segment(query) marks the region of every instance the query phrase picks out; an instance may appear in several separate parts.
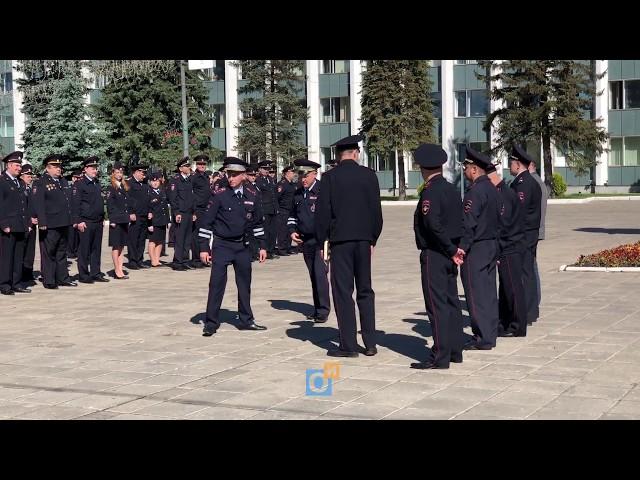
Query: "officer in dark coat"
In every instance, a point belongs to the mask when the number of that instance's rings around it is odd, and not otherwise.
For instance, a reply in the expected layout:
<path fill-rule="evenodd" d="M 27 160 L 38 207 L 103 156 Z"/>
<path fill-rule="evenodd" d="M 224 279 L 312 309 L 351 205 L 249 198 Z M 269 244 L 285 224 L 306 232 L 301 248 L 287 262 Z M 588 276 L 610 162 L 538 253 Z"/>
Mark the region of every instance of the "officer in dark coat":
<path fill-rule="evenodd" d="M 322 190 L 319 194 L 315 220 L 316 241 L 321 245 L 328 240 L 331 251 L 330 257 L 331 283 L 336 315 L 340 332 L 340 348 L 328 352 L 329 356 L 346 357 L 358 357 L 355 309 L 353 298 L 354 280 L 357 287 L 358 307 L 365 355 L 371 356 L 377 353 L 375 334 L 375 298 L 371 283 L 371 262 L 374 248 L 382 230 L 383 221 L 381 208 L 379 183 L 375 172 L 358 164 L 360 149 L 358 143 L 362 138 L 356 134 L 334 143 L 340 159 L 339 165 L 322 176 Z"/>
<path fill-rule="evenodd" d="M 178 173 L 171 178 L 169 182 L 169 188 L 167 194 L 171 207 L 175 232 L 175 241 L 174 256 L 172 268 L 177 271 L 184 271 L 191 268 L 189 251 L 191 247 L 192 233 L 193 223 L 196 219 L 194 208 L 195 202 L 192 180 L 190 175 L 191 169 L 188 155 L 177 163 Z"/>
<path fill-rule="evenodd" d="M 0 176 L 0 293 L 6 295 L 12 295 L 16 293 L 31 293 L 30 289 L 22 287 L 22 271 L 24 252 L 27 236 L 31 228 L 31 224 L 28 209 L 28 203 L 23 184 L 19 179 L 22 166 L 22 152 L 13 152 L 2 159 L 6 167 Z"/>
<path fill-rule="evenodd" d="M 145 180 L 147 167 L 142 165 L 133 165 L 131 169 L 132 174 L 127 181 L 129 188 L 127 193 L 131 208 L 137 219 L 131 222 L 129 226 L 127 247 L 129 263 L 128 267 L 132 270 L 144 269 L 149 267 L 143 263 L 145 248 L 145 242 L 147 235 L 149 207 L 149 188 Z"/>
<path fill-rule="evenodd" d="M 516 193 L 523 209 L 524 236 L 526 246 L 523 259 L 523 278 L 527 308 L 527 320 L 529 324 L 535 322 L 539 315 L 537 296 L 537 289 L 534 265 L 536 259 L 538 238 L 541 218 L 541 203 L 542 191 L 539 184 L 532 177 L 528 170 L 528 165 L 533 159 L 521 146 L 515 145 L 512 150 L 510 157 L 510 172 L 515 177 L 509 185 Z"/>
<path fill-rule="evenodd" d="M 196 165 L 196 170 L 191 179 L 195 201 L 194 207 L 196 218 L 194 225 L 192 237 L 192 247 L 193 257 L 192 266 L 195 268 L 203 268 L 204 264 L 199 260 L 199 229 L 211 195 L 209 176 L 205 172 L 207 166 L 209 162 L 209 156 L 202 154 L 195 157 L 194 161 Z"/>
<path fill-rule="evenodd" d="M 499 337 L 526 336 L 527 327 L 526 314 L 526 303 L 523 284 L 522 261 L 525 249 L 524 233 L 523 210 L 515 192 L 505 184 L 504 180 L 498 175 L 494 166 L 489 166 L 486 170 L 488 176 L 500 194 L 502 205 L 500 212 L 499 245 L 499 259 L 498 266 L 499 282 L 498 297 L 500 322 L 498 332 Z"/>
<path fill-rule="evenodd" d="M 463 359 L 464 334 L 457 288 L 458 266 L 464 262 L 457 246 L 463 234 L 462 215 L 462 205 L 458 190 L 442 176 L 442 165 L 447 162 L 447 154 L 439 145 L 429 144 L 422 144 L 416 150 L 413 157 L 415 162 L 420 165 L 422 176 L 426 183 L 421 193 L 414 216 L 414 231 L 417 248 L 421 251 L 420 256 L 422 290 L 426 309 L 433 332 L 433 345 L 428 359 L 423 362 L 412 363 L 410 367 L 420 369 L 448 369 L 451 363 L 461 363 Z"/>
<path fill-rule="evenodd" d="M 317 178 L 317 172 L 321 165 L 306 159 L 294 160 L 302 184 L 295 192 L 293 200 L 293 207 L 287 222 L 290 238 L 298 245 L 302 245 L 303 256 L 310 276 L 314 306 L 314 313 L 306 318 L 322 324 L 327 321 L 330 310 L 330 302 L 327 263 L 323 260 L 321 252 L 323 245 L 318 243 L 315 236 L 315 216 L 317 199 L 320 192 L 320 182 Z"/>
<path fill-rule="evenodd" d="M 250 304 L 251 272 L 251 254 L 248 242 L 248 233 L 252 232 L 260 243 L 260 263 L 266 259 L 264 235 L 263 217 L 257 197 L 244 183 L 247 163 L 239 159 L 228 156 L 226 169 L 230 188 L 221 188 L 211 198 L 200 230 L 201 260 L 207 264 L 212 261 L 208 301 L 203 336 L 212 336 L 220 326 L 219 312 L 226 286 L 228 265 L 233 265 L 238 293 L 239 329 L 248 330 L 263 330 L 267 328 L 256 324 Z M 212 241 L 212 256 L 206 250 Z"/>
<path fill-rule="evenodd" d="M 150 194 L 149 233 L 149 254 L 152 267 L 159 267 L 163 266 L 160 259 L 162 249 L 166 240 L 166 231 L 169 220 L 169 207 L 165 189 L 161 187 L 160 183 L 162 175 L 159 171 L 151 174 L 149 178 Z"/>
<path fill-rule="evenodd" d="M 465 176 L 472 183 L 465 194 L 463 202 L 464 233 L 459 246 L 464 257 L 461 273 L 474 338 L 466 345 L 464 349 L 490 350 L 495 347 L 498 330 L 498 307 L 496 285 L 496 264 L 498 257 L 498 240 L 499 216 L 501 201 L 497 191 L 488 178 L 485 171 L 491 164 L 489 157 L 467 146 L 465 158 L 462 162 Z"/>
<path fill-rule="evenodd" d="M 45 158 L 44 162 L 46 171 L 33 187 L 32 196 L 35 211 L 38 221 L 43 274 L 43 286 L 48 289 L 56 289 L 60 286 L 76 287 L 77 283 L 71 281 L 67 264 L 67 244 L 70 226 L 72 226 L 72 194 L 70 184 L 61 176 L 62 170 L 62 155 L 52 154 Z"/>
<path fill-rule="evenodd" d="M 259 174 L 256 180 L 256 184 L 261 193 L 263 211 L 264 213 L 264 224 L 267 247 L 267 258 L 274 258 L 276 238 L 276 219 L 278 211 L 278 206 L 276 194 L 276 183 L 269 173 L 270 169 L 274 164 L 270 161 L 263 161 L 258 163 L 258 170 Z"/>
<path fill-rule="evenodd" d="M 79 232 L 72 224 L 69 228 L 69 232 L 67 246 L 67 259 L 78 259 L 79 243 Z M 66 177 L 69 182 L 71 188 L 73 188 L 73 185 L 83 177 L 82 170 L 75 170 L 72 174 Z"/>
<path fill-rule="evenodd" d="M 99 182 L 97 178 L 98 168 L 98 158 L 94 156 L 85 159 L 82 163 L 84 176 L 74 183 L 72 189 L 73 194 L 72 215 L 73 224 L 79 233 L 79 248 L 78 263 L 79 279 L 81 283 L 109 282 L 100 268 L 104 222 L 104 200 Z"/>
<path fill-rule="evenodd" d="M 35 285 L 33 272 L 35 256 L 35 247 L 37 238 L 37 220 L 33 211 L 33 206 L 31 200 L 31 194 L 35 175 L 34 174 L 32 165 L 28 164 L 23 164 L 20 178 L 24 188 L 24 192 L 27 199 L 27 212 L 29 219 L 28 223 L 31 228 L 26 237 L 26 242 L 24 254 L 23 267 L 22 282 L 26 284 Z"/>
<path fill-rule="evenodd" d="M 296 186 L 293 181 L 295 176 L 293 165 L 288 165 L 282 170 L 283 177 L 277 185 L 277 199 L 278 203 L 277 226 L 277 248 L 279 256 L 287 256 L 291 254 L 291 239 L 288 232 L 287 223 L 292 207 L 294 194 L 296 190 Z"/>
<path fill-rule="evenodd" d="M 256 184 L 257 174 L 257 169 L 256 165 L 248 164 L 245 175 L 246 173 L 247 180 L 245 180 L 245 185 L 257 196 L 257 201 L 260 205 L 260 209 L 262 210 L 262 202 L 261 193 Z M 249 234 L 249 239 L 252 262 L 259 260 L 259 255 L 260 243 L 251 231 Z"/>

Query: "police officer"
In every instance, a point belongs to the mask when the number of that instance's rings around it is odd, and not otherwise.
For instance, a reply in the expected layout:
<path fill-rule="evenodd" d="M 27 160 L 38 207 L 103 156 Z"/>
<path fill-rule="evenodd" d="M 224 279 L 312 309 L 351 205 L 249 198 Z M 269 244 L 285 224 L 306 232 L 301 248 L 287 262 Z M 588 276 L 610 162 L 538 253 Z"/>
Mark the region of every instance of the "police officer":
<path fill-rule="evenodd" d="M 295 177 L 294 169 L 294 165 L 287 165 L 282 172 L 283 177 L 277 185 L 278 215 L 277 213 L 277 247 L 279 256 L 287 256 L 291 254 L 291 239 L 288 232 L 287 223 L 292 208 L 294 195 L 296 187 L 293 181 Z"/>
<path fill-rule="evenodd" d="M 527 311 L 527 322 L 530 324 L 536 321 L 539 315 L 536 280 L 534 266 L 536 259 L 538 238 L 541 218 L 541 202 L 542 192 L 540 187 L 528 171 L 528 165 L 533 159 L 521 146 L 515 145 L 512 150 L 510 157 L 510 171 L 514 178 L 510 186 L 516 193 L 524 211 L 524 231 L 526 248 L 523 259 L 523 278 Z"/>
<path fill-rule="evenodd" d="M 30 289 L 22 287 L 22 270 L 26 236 L 30 230 L 30 218 L 28 212 L 28 204 L 23 185 L 19 178 L 22 167 L 22 152 L 13 152 L 2 159 L 6 167 L 0 178 L 0 293 L 7 295 L 12 295 L 16 293 L 31 293 Z"/>
<path fill-rule="evenodd" d="M 267 258 L 270 259 L 279 257 L 275 254 L 276 230 L 276 218 L 278 211 L 278 207 L 276 195 L 276 185 L 269 172 L 273 164 L 271 161 L 263 161 L 258 163 L 258 170 L 259 174 L 256 180 L 256 184 L 261 193 L 262 204 L 264 216 L 264 226 L 267 245 Z"/>
<path fill-rule="evenodd" d="M 214 183 L 213 189 L 212 190 L 214 194 L 219 188 L 228 188 L 229 186 L 228 180 L 225 171 L 226 166 L 223 162 L 223 164 L 218 170 L 218 174 L 217 179 Z"/>
<path fill-rule="evenodd" d="M 124 166 L 119 162 L 115 162 L 112 167 L 110 184 L 107 188 L 106 196 L 107 212 L 109 219 L 109 225 L 108 246 L 112 247 L 112 258 L 114 265 L 114 279 L 118 280 L 122 280 L 130 278 L 124 273 L 123 266 L 123 251 L 128 242 L 128 238 L 129 224 L 137 219 L 130 204 L 128 197 L 129 186 L 124 180 Z"/>
<path fill-rule="evenodd" d="M 462 351 L 464 343 L 462 318 L 458 297 L 457 284 L 458 266 L 464 262 L 457 246 L 463 233 L 462 216 L 462 204 L 457 189 L 442 176 L 442 165 L 447 162 L 447 154 L 439 145 L 429 144 L 422 144 L 416 150 L 413 157 L 415 162 L 420 165 L 422 176 L 425 182 L 414 216 L 414 231 L 417 248 L 421 251 L 420 256 L 422 290 L 425 304 L 433 332 L 433 343 L 428 360 L 410 364 L 413 369 L 448 369 L 451 363 L 461 363 L 463 359 Z"/>
<path fill-rule="evenodd" d="M 200 231 L 201 259 L 206 264 L 213 260 L 212 264 L 206 315 L 203 336 L 212 336 L 220 326 L 219 314 L 227 279 L 227 266 L 233 264 L 238 293 L 239 329 L 248 330 L 263 330 L 267 328 L 256 324 L 250 304 L 251 270 L 251 255 L 246 235 L 251 230 L 260 243 L 260 262 L 264 262 L 266 255 L 262 212 L 256 197 L 244 184 L 247 162 L 228 156 L 226 169 L 230 188 L 220 188 L 210 200 Z M 212 256 L 205 249 L 213 241 Z"/>
<path fill-rule="evenodd" d="M 498 242 L 499 214 L 501 203 L 498 192 L 487 177 L 486 170 L 492 164 L 489 157 L 467 146 L 465 158 L 462 162 L 465 176 L 472 184 L 464 195 L 463 205 L 464 233 L 459 245 L 460 253 L 465 258 L 461 268 L 462 280 L 474 338 L 466 345 L 464 349 L 489 350 L 495 347 L 498 330 L 498 307 L 496 285 L 496 263 L 498 256 Z"/>
<path fill-rule="evenodd" d="M 67 246 L 67 259 L 78 259 L 79 241 L 79 232 L 72 224 L 69 228 L 69 232 Z M 83 175 L 81 170 L 75 170 L 71 175 L 65 177 L 70 183 L 71 189 L 75 183 L 81 179 Z"/>
<path fill-rule="evenodd" d="M 320 182 L 317 178 L 317 174 L 320 164 L 304 159 L 294 160 L 302 185 L 295 191 L 293 205 L 287 224 L 290 237 L 297 245 L 302 245 L 304 259 L 310 276 L 314 306 L 314 313 L 308 316 L 308 320 L 313 320 L 317 323 L 323 323 L 327 321 L 330 310 L 330 304 L 328 276 L 328 267 L 322 257 L 321 252 L 323 245 L 317 243 L 315 235 L 315 219 L 316 205 L 320 189 Z"/>
<path fill-rule="evenodd" d="M 261 193 L 256 184 L 257 170 L 256 166 L 252 164 L 248 164 L 245 174 L 246 176 L 245 186 L 249 189 L 256 195 L 258 204 L 262 205 Z M 251 231 L 249 234 L 249 239 L 252 262 L 259 260 L 259 255 L 260 243 Z"/>
<path fill-rule="evenodd" d="M 499 237 L 499 258 L 498 267 L 499 281 L 498 298 L 500 323 L 498 329 L 498 336 L 505 337 L 526 336 L 527 327 L 526 316 L 526 304 L 522 279 L 522 259 L 525 251 L 523 212 L 515 192 L 505 184 L 504 180 L 499 177 L 494 166 L 490 165 L 486 170 L 488 176 L 500 194 L 501 201 Z"/>
<path fill-rule="evenodd" d="M 23 183 L 25 195 L 27 199 L 27 205 L 28 223 L 31 228 L 26 237 L 26 242 L 24 254 L 22 280 L 26 284 L 35 285 L 34 279 L 33 270 L 35 256 L 35 250 L 37 231 L 37 220 L 33 211 L 33 207 L 31 199 L 31 195 L 34 178 L 33 166 L 29 164 L 23 164 L 20 179 Z"/>
<path fill-rule="evenodd" d="M 76 287 L 77 283 L 71 281 L 67 264 L 67 244 L 69 233 L 69 228 L 72 224 L 72 196 L 70 186 L 66 179 L 61 176 L 62 170 L 62 155 L 52 154 L 45 158 L 44 162 L 46 171 L 33 187 L 32 196 L 35 211 L 38 221 L 43 274 L 43 286 L 48 289 L 56 289 L 60 286 Z"/>
<path fill-rule="evenodd" d="M 169 220 L 169 207 L 165 189 L 161 187 L 160 182 L 162 175 L 159 171 L 151 174 L 149 178 L 150 194 L 150 202 L 149 225 L 148 229 L 150 233 L 149 242 L 149 254 L 152 267 L 159 267 L 163 266 L 160 260 L 161 252 L 166 239 L 166 231 Z"/>
<path fill-rule="evenodd" d="M 82 178 L 74 183 L 72 189 L 73 194 L 72 215 L 73 226 L 79 231 L 79 248 L 78 263 L 79 279 L 80 283 L 110 282 L 100 270 L 101 261 L 101 253 L 104 219 L 104 201 L 97 176 L 98 170 L 98 157 L 92 156 L 85 159 L 82 163 L 84 174 Z"/>
<path fill-rule="evenodd" d="M 128 193 L 128 198 L 132 212 L 136 216 L 136 220 L 131 222 L 129 226 L 127 247 L 129 263 L 128 267 L 132 270 L 148 268 L 143 262 L 148 224 L 149 202 L 150 197 L 149 192 L 149 188 L 145 181 L 146 171 L 147 167 L 139 164 L 131 167 L 132 174 L 127 181 L 129 188 Z"/>
<path fill-rule="evenodd" d="M 374 292 L 371 286 L 371 262 L 374 248 L 381 232 L 383 223 L 379 183 L 376 175 L 371 169 L 358 165 L 360 149 L 358 143 L 362 139 L 358 134 L 343 139 L 334 144 L 340 160 L 339 165 L 323 175 L 321 191 L 317 201 L 315 232 L 318 245 L 323 245 L 327 239 L 331 249 L 330 262 L 332 291 L 340 334 L 340 348 L 328 352 L 328 356 L 347 357 L 358 357 L 358 350 L 354 301 L 352 297 L 355 280 L 363 341 L 365 345 L 365 355 L 371 356 L 377 353 L 375 334 L 375 307 Z"/>
<path fill-rule="evenodd" d="M 191 264 L 194 268 L 203 268 L 205 265 L 199 260 L 199 230 L 202 219 L 206 210 L 211 193 L 209 177 L 205 172 L 206 167 L 209 162 L 209 156 L 202 154 L 195 157 L 194 161 L 196 165 L 196 170 L 191 178 L 195 200 L 195 210 L 196 220 L 192 235 L 192 244 L 193 260 Z"/>
<path fill-rule="evenodd" d="M 191 245 L 192 225 L 197 218 L 194 212 L 195 200 L 191 176 L 190 159 L 186 156 L 176 164 L 179 172 L 170 179 L 168 193 L 167 194 L 171 207 L 175 228 L 175 241 L 174 256 L 172 268 L 176 271 L 184 271 L 190 268 L 190 263 L 189 252 Z"/>

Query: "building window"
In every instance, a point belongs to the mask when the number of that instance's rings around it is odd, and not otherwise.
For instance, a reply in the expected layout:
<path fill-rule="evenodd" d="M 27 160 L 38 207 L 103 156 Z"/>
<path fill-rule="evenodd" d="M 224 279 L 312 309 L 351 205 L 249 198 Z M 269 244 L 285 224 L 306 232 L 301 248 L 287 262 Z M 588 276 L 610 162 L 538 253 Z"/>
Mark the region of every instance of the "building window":
<path fill-rule="evenodd" d="M 211 106 L 213 110 L 212 117 L 212 126 L 215 128 L 226 128 L 226 110 L 224 104 L 215 104 Z"/>
<path fill-rule="evenodd" d="M 320 73 L 322 74 L 349 73 L 349 60 L 322 60 Z"/>
<path fill-rule="evenodd" d="M 441 65 L 441 60 L 430 60 L 429 62 L 429 66 L 433 68 L 442 66 Z"/>
<path fill-rule="evenodd" d="M 95 88 L 97 89 L 101 89 L 105 88 L 108 83 L 108 79 L 106 76 L 102 75 L 97 75 L 95 79 Z"/>
<path fill-rule="evenodd" d="M 12 72 L 10 71 L 0 73 L 0 94 L 8 93 L 13 90 L 12 79 Z"/>
<path fill-rule="evenodd" d="M 624 84 L 625 108 L 630 109 L 636 108 L 640 108 L 640 80 L 625 80 Z"/>
<path fill-rule="evenodd" d="M 434 117 L 438 118 L 442 118 L 442 108 L 441 95 L 438 91 L 437 93 L 431 93 L 431 100 L 433 107 L 433 113 Z"/>
<path fill-rule="evenodd" d="M 332 97 L 328 98 L 320 98 L 321 119 L 321 123 L 335 123 L 342 122 L 344 123 L 349 122 L 350 116 L 350 97 Z"/>
<path fill-rule="evenodd" d="M 490 149 L 490 145 L 489 142 L 470 142 L 469 145 L 472 149 L 487 154 Z M 457 160 L 461 162 L 465 159 L 466 151 L 466 145 L 468 144 L 462 143 L 456 144 Z"/>
<path fill-rule="evenodd" d="M 458 65 L 463 65 L 476 64 L 477 62 L 477 60 L 455 60 L 455 64 Z"/>
<path fill-rule="evenodd" d="M 331 159 L 335 158 L 335 157 L 332 152 L 332 147 L 321 147 L 320 150 L 321 161 L 326 165 Z"/>
<path fill-rule="evenodd" d="M 0 137 L 14 137 L 14 122 L 13 115 L 4 116 L 0 114 Z"/>
<path fill-rule="evenodd" d="M 612 137 L 610 140 L 610 150 L 608 158 L 608 166 L 623 166 L 623 139 L 620 137 L 616 138 Z"/>
<path fill-rule="evenodd" d="M 487 92 L 484 88 L 481 90 L 463 90 L 454 92 L 456 105 L 455 109 L 456 117 L 481 117 L 486 115 L 489 110 L 489 102 Z"/>
<path fill-rule="evenodd" d="M 624 149 L 623 166 L 640 166 L 640 137 L 636 136 L 637 137 L 624 137 Z"/>
<path fill-rule="evenodd" d="M 623 81 L 613 81 L 609 82 L 610 92 L 609 96 L 610 100 L 610 109 L 615 110 L 623 108 Z"/>

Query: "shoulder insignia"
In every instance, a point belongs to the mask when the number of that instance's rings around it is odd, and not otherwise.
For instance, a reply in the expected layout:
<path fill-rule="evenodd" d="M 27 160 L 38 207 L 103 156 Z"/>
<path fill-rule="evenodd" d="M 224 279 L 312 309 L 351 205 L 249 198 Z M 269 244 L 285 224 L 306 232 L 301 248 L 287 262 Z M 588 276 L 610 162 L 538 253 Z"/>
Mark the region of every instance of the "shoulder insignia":
<path fill-rule="evenodd" d="M 221 187 L 217 189 L 214 193 L 216 195 L 217 195 L 227 190 L 225 187 Z"/>
<path fill-rule="evenodd" d="M 464 211 L 465 213 L 469 213 L 471 211 L 472 205 L 472 200 L 466 200 L 465 204 L 464 205 Z"/>
<path fill-rule="evenodd" d="M 518 196 L 522 204 L 525 200 L 525 193 L 523 191 L 519 191 L 521 192 L 518 192 Z"/>
<path fill-rule="evenodd" d="M 427 199 L 422 201 L 422 211 L 423 215 L 427 215 L 429 213 L 430 209 L 430 200 Z"/>

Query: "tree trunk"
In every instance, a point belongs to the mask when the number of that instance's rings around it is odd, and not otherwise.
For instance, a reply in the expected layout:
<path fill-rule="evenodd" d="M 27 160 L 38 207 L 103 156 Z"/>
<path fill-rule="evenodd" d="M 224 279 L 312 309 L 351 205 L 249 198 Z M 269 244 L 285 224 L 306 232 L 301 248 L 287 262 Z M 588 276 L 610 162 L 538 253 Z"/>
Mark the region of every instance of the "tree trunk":
<path fill-rule="evenodd" d="M 551 195 L 554 196 L 552 187 L 553 169 L 552 164 L 551 141 L 551 137 L 547 134 L 542 134 L 543 156 L 545 176 L 544 181 Z"/>
<path fill-rule="evenodd" d="M 277 141 L 276 128 L 276 105 L 274 102 L 271 107 L 271 113 L 272 115 L 270 127 L 271 127 L 270 152 L 270 156 L 272 161 L 276 162 L 276 171 L 280 170 L 279 169 L 277 156 L 275 153 L 277 149 L 276 145 Z M 273 62 L 270 62 L 270 93 L 273 95 L 275 91 L 275 78 L 274 67 Z"/>
<path fill-rule="evenodd" d="M 398 155 L 398 175 L 399 191 L 399 195 L 398 199 L 401 201 L 406 200 L 406 183 L 404 163 L 404 158 L 403 153 L 405 152 L 400 151 Z"/>

